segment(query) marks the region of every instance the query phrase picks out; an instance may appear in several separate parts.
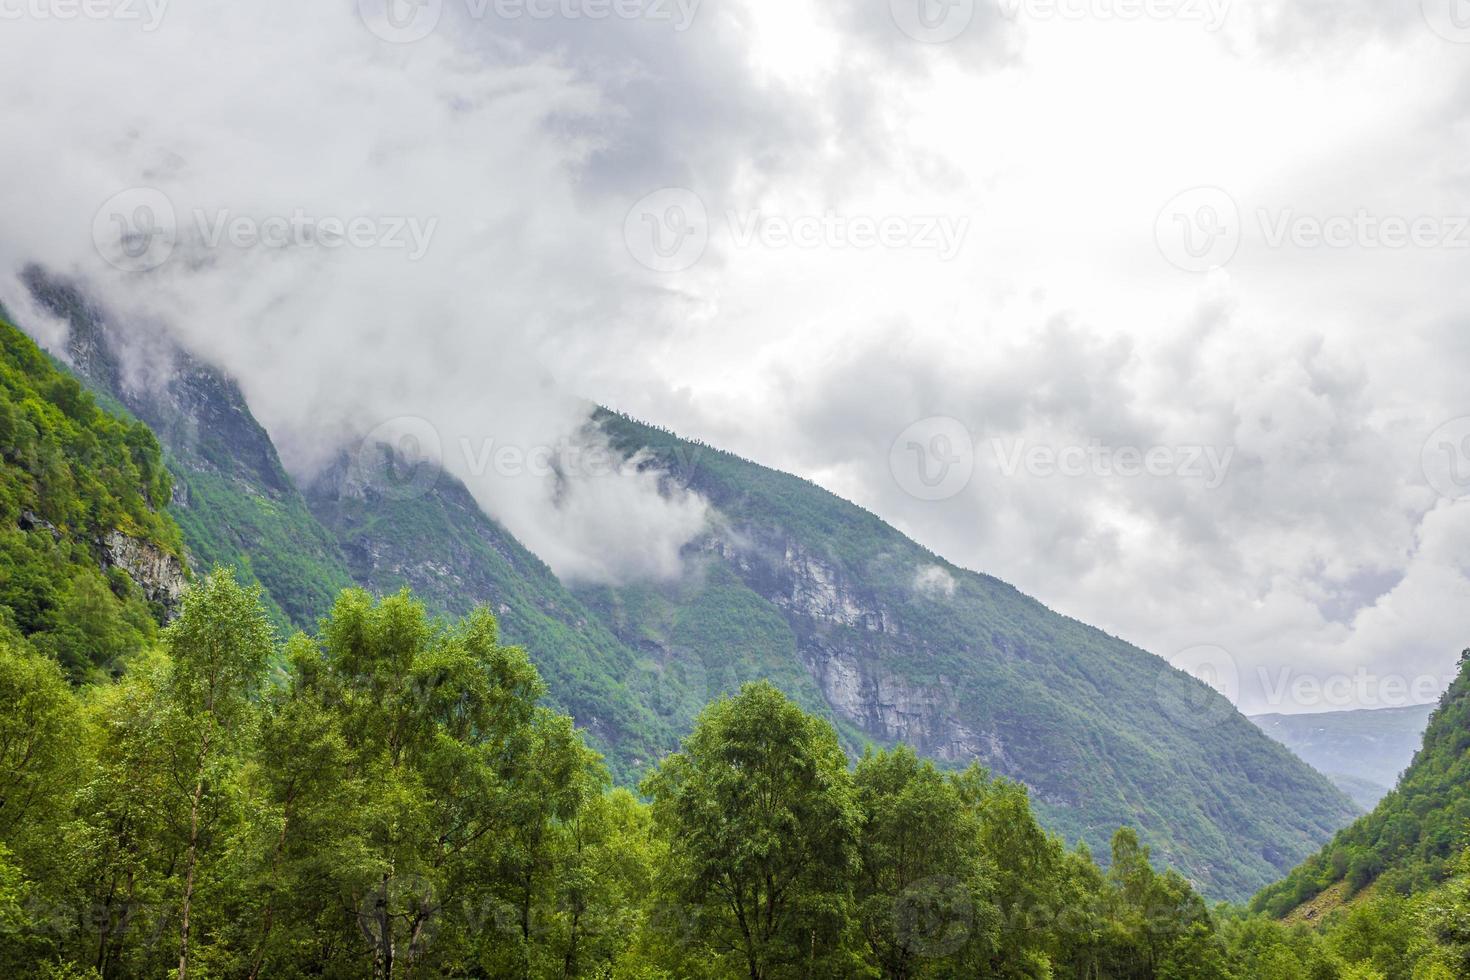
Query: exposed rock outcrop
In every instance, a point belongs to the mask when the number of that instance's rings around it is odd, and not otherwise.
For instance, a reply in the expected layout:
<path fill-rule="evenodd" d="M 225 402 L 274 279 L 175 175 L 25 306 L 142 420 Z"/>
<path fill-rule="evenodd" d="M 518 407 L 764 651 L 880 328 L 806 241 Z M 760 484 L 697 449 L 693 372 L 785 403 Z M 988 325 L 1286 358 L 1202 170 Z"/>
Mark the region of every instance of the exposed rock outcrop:
<path fill-rule="evenodd" d="M 128 536 L 114 529 L 100 541 L 104 567 L 121 569 L 140 587 L 148 601 L 159 604 L 170 619 L 176 611 L 187 584 L 182 562 L 176 557 L 147 542 Z"/>

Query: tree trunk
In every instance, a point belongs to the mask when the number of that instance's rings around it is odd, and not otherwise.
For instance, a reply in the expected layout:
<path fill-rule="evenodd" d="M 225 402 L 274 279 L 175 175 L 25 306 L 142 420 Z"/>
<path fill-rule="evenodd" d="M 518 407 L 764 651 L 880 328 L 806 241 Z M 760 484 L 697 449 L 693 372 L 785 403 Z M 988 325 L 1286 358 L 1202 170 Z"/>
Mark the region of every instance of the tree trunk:
<path fill-rule="evenodd" d="M 196 781 L 191 803 L 190 835 L 186 858 L 184 890 L 181 907 L 180 937 L 181 943 L 177 980 L 187 980 L 188 973 L 191 907 L 197 861 L 200 811 L 204 789 L 204 770 L 211 739 L 205 734 L 196 763 Z"/>

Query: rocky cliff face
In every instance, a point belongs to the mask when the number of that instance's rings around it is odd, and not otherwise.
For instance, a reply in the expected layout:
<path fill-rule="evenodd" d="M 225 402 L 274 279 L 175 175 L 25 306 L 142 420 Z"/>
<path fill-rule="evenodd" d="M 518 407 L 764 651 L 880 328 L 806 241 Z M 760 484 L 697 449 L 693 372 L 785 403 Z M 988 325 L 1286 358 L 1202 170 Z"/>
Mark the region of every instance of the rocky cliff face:
<path fill-rule="evenodd" d="M 905 742 L 926 755 L 956 764 L 978 761 L 1000 774 L 1014 775 L 999 734 L 975 732 L 960 721 L 951 680 L 941 677 L 931 684 L 917 683 L 886 667 L 875 649 L 885 640 L 898 644 L 912 644 L 917 638 L 905 634 L 879 596 L 858 582 L 845 570 L 795 541 L 785 540 L 779 549 L 765 549 L 764 555 L 780 554 L 779 565 L 768 574 L 755 573 L 753 562 L 743 562 L 747 584 L 797 621 L 798 654 L 832 710 L 879 743 Z M 738 548 L 733 542 L 721 551 L 727 553 Z"/>
<path fill-rule="evenodd" d="M 167 619 L 173 619 L 187 584 L 184 566 L 176 556 L 167 553 L 147 542 L 136 539 L 115 530 L 106 534 L 100 544 L 104 567 L 121 569 L 140 587 L 148 601 L 162 606 Z"/>

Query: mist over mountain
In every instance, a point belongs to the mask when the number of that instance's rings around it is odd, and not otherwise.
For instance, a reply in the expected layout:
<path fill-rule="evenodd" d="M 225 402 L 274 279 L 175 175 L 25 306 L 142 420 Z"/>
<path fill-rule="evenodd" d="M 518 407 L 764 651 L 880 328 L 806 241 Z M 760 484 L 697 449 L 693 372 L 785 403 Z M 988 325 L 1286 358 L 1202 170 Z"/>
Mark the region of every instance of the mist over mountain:
<path fill-rule="evenodd" d="M 479 603 L 496 611 L 509 638 L 526 646 L 548 683 L 551 701 L 574 717 L 625 780 L 669 750 L 706 702 L 758 679 L 771 679 L 799 704 L 832 720 L 849 752 L 901 743 L 954 768 L 974 762 L 1027 784 L 1047 825 L 1097 848 L 1118 824 L 1135 825 L 1161 861 L 1187 872 L 1208 894 L 1242 898 L 1311 852 L 1355 812 L 1331 784 L 1253 727 L 1219 694 L 1151 654 L 1049 610 L 1004 583 L 945 562 L 868 513 L 805 481 L 603 410 L 590 419 L 588 441 L 612 446 L 620 464 L 673 498 L 699 499 L 708 509 L 703 528 L 682 550 L 679 574 L 620 584 L 564 580 L 483 510 L 461 482 L 430 458 L 404 456 L 398 443 L 355 442 L 301 490 L 281 469 L 273 449 L 228 375 L 172 349 L 162 383 L 141 389 L 127 383 L 120 353 L 133 345 L 126 322 L 91 304 L 77 288 L 35 271 L 30 279 L 38 300 L 71 325 L 66 357 L 88 381 L 156 426 L 181 490 L 172 507 L 198 562 L 227 562 L 261 583 L 289 623 L 305 627 L 326 611 L 328 589 L 345 577 L 381 595 L 409 587 L 436 611 L 460 616 Z M 616 492 L 617 476 L 590 476 L 586 485 Z"/>

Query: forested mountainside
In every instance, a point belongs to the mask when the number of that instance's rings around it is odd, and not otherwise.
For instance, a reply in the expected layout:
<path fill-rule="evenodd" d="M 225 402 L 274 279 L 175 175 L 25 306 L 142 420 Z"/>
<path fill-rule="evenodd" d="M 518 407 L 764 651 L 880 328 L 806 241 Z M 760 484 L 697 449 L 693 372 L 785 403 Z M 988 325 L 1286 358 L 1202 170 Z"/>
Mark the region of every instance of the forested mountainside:
<path fill-rule="evenodd" d="M 0 319 L 0 544 L 0 631 L 18 634 L 55 658 L 74 680 L 115 669 L 121 656 L 152 638 L 178 601 L 184 587 L 183 542 L 179 529 L 162 510 L 170 497 L 170 477 L 153 434 L 141 423 L 123 421 L 99 409 L 92 396 L 13 325 Z"/>
<path fill-rule="evenodd" d="M 129 323 L 126 337 L 73 285 L 30 266 L 23 275 L 36 301 L 69 324 L 70 333 L 65 356 L 76 375 L 150 427 L 162 444 L 174 484 L 174 515 L 197 565 L 205 570 L 220 562 L 234 566 L 246 580 L 261 583 L 276 626 L 310 626 L 327 609 L 338 590 L 352 583 L 334 541 L 312 518 L 301 495 L 281 465 L 275 446 L 251 413 L 236 384 L 228 376 L 203 363 L 143 323 Z"/>
<path fill-rule="evenodd" d="M 678 586 L 581 590 L 624 640 L 669 661 L 695 659 L 723 685 L 759 676 L 789 678 L 789 688 L 802 703 L 826 707 L 841 729 L 885 745 L 900 741 L 951 765 L 974 760 L 1029 785 L 1044 820 L 1073 839 L 1101 842 L 1115 825 L 1132 825 L 1164 861 L 1187 872 L 1211 896 L 1240 898 L 1280 875 L 1357 811 L 1327 780 L 1261 732 L 1208 687 L 1172 670 L 1159 657 L 1063 616 L 998 580 L 954 566 L 911 541 L 871 514 L 809 483 L 607 412 L 598 421 L 625 452 L 645 451 L 676 480 L 709 499 L 720 518 L 689 558 L 695 572 Z"/>
<path fill-rule="evenodd" d="M 1459 675 L 1432 713 L 1420 748 L 1394 788 L 1374 810 L 1337 834 L 1331 843 L 1291 872 L 1285 879 L 1261 891 L 1251 906 L 1274 915 L 1283 915 L 1336 885 L 1347 899 L 1371 885 L 1378 891 L 1415 894 L 1440 884 L 1457 871 L 1459 856 L 1470 830 L 1470 652 L 1462 654 Z"/>
<path fill-rule="evenodd" d="M 507 640 L 526 645 L 549 687 L 549 702 L 584 726 L 620 781 L 630 786 L 643 766 L 671 748 L 705 702 L 751 681 L 769 678 L 807 710 L 829 717 L 848 751 L 903 742 L 953 768 L 975 761 L 1029 786 L 1046 825 L 1097 847 L 1120 825 L 1134 826 L 1159 860 L 1188 874 L 1211 898 L 1245 898 L 1303 859 L 1359 812 L 1330 783 L 1260 732 L 1213 692 L 1143 651 L 1051 611 L 1002 582 L 948 565 L 873 516 L 808 483 L 606 413 L 597 421 L 625 451 L 649 450 L 653 461 L 714 504 L 714 527 L 686 556 L 691 574 L 668 587 L 567 588 L 443 473 L 428 493 L 403 499 L 353 475 L 350 460 L 302 495 L 284 472 L 267 437 L 226 375 L 165 344 L 141 326 L 111 320 L 73 288 L 33 270 L 31 288 L 72 326 L 71 355 L 86 378 L 146 421 L 153 417 L 181 491 L 173 507 L 197 564 L 235 563 L 292 625 L 310 628 L 344 581 L 384 593 L 409 585 L 438 613 L 459 614 L 478 602 L 498 611 Z"/>
<path fill-rule="evenodd" d="M 1392 788 L 1421 743 L 1433 704 L 1402 707 L 1337 711 L 1308 714 L 1264 714 L 1250 717 L 1253 722 L 1335 783 L 1366 811 L 1372 809 Z"/>
<path fill-rule="evenodd" d="M 493 608 L 508 637 L 528 648 L 551 691 L 551 703 L 572 714 L 604 753 L 617 781 L 632 786 L 646 766 L 668 751 L 704 704 L 704 695 L 650 670 L 645 658 L 623 644 L 564 586 L 551 570 L 498 523 L 484 514 L 465 486 L 450 474 L 438 471 L 420 494 L 397 493 L 389 477 L 393 466 L 406 465 L 387 445 L 364 448 L 378 457 L 365 465 L 361 454 L 345 455 L 306 489 L 310 510 L 335 537 L 355 581 L 380 596 L 409 588 L 438 613 L 462 617 L 479 604 Z"/>
<path fill-rule="evenodd" d="M 549 703 L 571 714 L 586 728 L 621 784 L 633 785 L 645 765 L 671 749 L 705 701 L 704 694 L 652 673 L 643 658 L 625 647 L 570 593 L 543 563 L 479 509 L 461 482 L 439 472 L 425 493 L 405 496 L 379 484 L 389 471 L 361 464 L 357 454 L 346 455 L 303 492 L 282 467 L 276 449 L 229 375 L 196 359 L 147 325 L 112 321 L 75 286 L 32 267 L 26 278 L 36 298 L 70 325 L 67 355 L 75 371 L 105 400 L 155 426 L 176 485 L 170 513 L 176 518 L 195 564 L 206 569 L 222 563 L 238 568 L 244 581 L 257 583 L 276 627 L 312 629 L 342 587 L 356 583 L 384 595 L 410 586 L 436 614 L 461 615 L 480 603 L 495 609 L 509 641 L 526 645 L 550 686 Z"/>
<path fill-rule="evenodd" d="M 0 630 L 0 976 L 66 980 L 181 978 L 599 978 L 605 980 L 994 977 L 1159 980 L 1455 980 L 1470 971 L 1470 858 L 1400 879 L 1408 889 L 1451 875 L 1406 899 L 1390 891 L 1304 927 L 1207 904 L 1184 875 L 1160 871 L 1132 828 L 1114 829 L 1107 869 L 1039 824 L 1024 784 L 973 766 L 945 771 L 903 747 L 850 756 L 836 727 L 766 682 L 747 683 L 699 711 L 677 749 L 648 766 L 635 794 L 618 787 L 569 717 L 543 705 L 546 687 L 525 650 L 507 645 L 491 607 L 440 619 L 406 591 L 386 598 L 344 589 L 312 628 L 283 640 L 257 584 L 243 586 L 224 568 L 185 585 L 162 456 L 145 426 L 107 413 L 20 333 L 0 323 L 4 360 L 0 461 L 7 501 L 41 508 L 6 515 L 18 535 L 44 530 L 66 585 L 106 568 L 104 601 L 73 604 L 28 630 L 14 601 L 46 590 L 0 592 L 6 623 Z M 1413 813 L 1427 812 L 1465 789 L 1464 773 L 1453 767 L 1414 799 Z M 149 564 L 109 565 L 108 529 L 121 529 Z M 1434 735 L 1464 723 L 1464 675 L 1431 726 Z M 462 488 L 449 483 L 433 510 L 462 535 Z M 0 552 L 0 583 L 27 582 L 25 548 Z M 372 492 L 340 487 L 337 506 L 371 510 Z M 155 603 L 133 631 L 111 629 L 138 610 L 138 593 Z M 92 664 L 106 650 L 106 669 L 64 670 L 69 654 Z"/>

